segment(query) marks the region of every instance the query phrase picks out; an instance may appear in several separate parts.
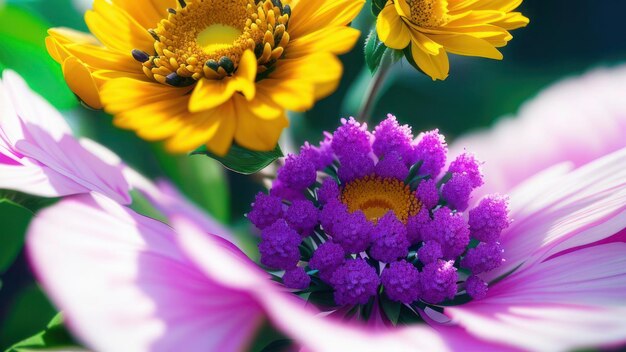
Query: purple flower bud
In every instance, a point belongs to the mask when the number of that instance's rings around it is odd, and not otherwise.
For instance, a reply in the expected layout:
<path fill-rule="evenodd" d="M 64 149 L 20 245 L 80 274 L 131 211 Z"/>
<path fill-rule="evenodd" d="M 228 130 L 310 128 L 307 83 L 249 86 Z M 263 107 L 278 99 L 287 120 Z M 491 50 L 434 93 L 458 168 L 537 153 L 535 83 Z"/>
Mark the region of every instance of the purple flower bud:
<path fill-rule="evenodd" d="M 285 218 L 289 225 L 298 232 L 301 236 L 305 237 L 311 234 L 313 230 L 318 223 L 319 216 L 319 212 L 313 203 L 307 200 L 295 200 L 287 210 Z"/>
<path fill-rule="evenodd" d="M 299 156 L 289 155 L 286 159 L 284 164 L 278 171 L 277 178 L 285 187 L 297 190 L 303 190 L 315 182 L 316 178 L 316 169 L 314 164 L 306 158 Z"/>
<path fill-rule="evenodd" d="M 403 223 L 397 219 L 393 212 L 390 211 L 380 218 L 372 236 L 373 242 L 369 252 L 372 258 L 386 263 L 390 263 L 396 260 L 407 256 L 410 244 L 407 238 L 407 230 Z"/>
<path fill-rule="evenodd" d="M 331 284 L 335 290 L 334 298 L 337 305 L 347 305 L 366 304 L 370 298 L 376 295 L 380 284 L 380 280 L 375 269 L 364 260 L 360 259 L 350 259 L 343 265 L 336 270 L 332 276 Z"/>
<path fill-rule="evenodd" d="M 248 219 L 259 229 L 262 230 L 272 224 L 277 220 L 283 218 L 284 214 L 282 202 L 280 198 L 260 192 L 256 196 L 253 204 L 252 205 L 252 209 L 247 215 Z"/>
<path fill-rule="evenodd" d="M 339 187 L 336 181 L 332 177 L 328 177 L 323 180 L 321 187 L 317 191 L 317 195 L 318 199 L 321 204 L 325 204 L 332 200 L 339 200 L 340 192 Z"/>
<path fill-rule="evenodd" d="M 443 207 L 434 212 L 434 218 L 427 230 L 423 233 L 423 241 L 433 240 L 440 244 L 443 254 L 443 258 L 447 260 L 453 260 L 464 252 L 469 242 L 469 227 L 460 213 L 453 214 L 448 207 Z"/>
<path fill-rule="evenodd" d="M 294 289 L 303 290 L 309 287 L 311 279 L 302 267 L 295 267 L 297 268 L 290 269 L 286 271 L 282 278 L 283 282 L 286 287 Z"/>
<path fill-rule="evenodd" d="M 417 215 L 410 217 L 407 222 L 407 238 L 410 244 L 416 244 L 422 241 L 423 232 L 427 230 L 430 225 L 431 220 L 428 209 L 422 208 Z"/>
<path fill-rule="evenodd" d="M 382 272 L 381 281 L 387 295 L 391 300 L 407 304 L 417 300 L 419 296 L 420 292 L 419 272 L 416 267 L 404 260 L 400 261 L 394 262 Z"/>
<path fill-rule="evenodd" d="M 395 116 L 388 114 L 386 119 L 381 122 L 375 129 L 374 134 L 373 150 L 376 155 L 381 158 L 385 157 L 391 152 L 398 154 L 405 166 L 409 166 L 413 163 L 411 159 L 412 149 L 411 142 L 412 144 L 413 137 L 411 129 L 408 125 L 399 125 Z"/>
<path fill-rule="evenodd" d="M 262 232 L 259 247 L 261 257 L 260 259 L 261 263 L 269 267 L 277 269 L 293 269 L 297 264 L 300 258 L 299 245 L 302 239 L 295 230 L 291 229 L 285 221 L 280 219 L 270 226 L 265 228 Z"/>
<path fill-rule="evenodd" d="M 486 296 L 488 289 L 488 284 L 477 276 L 472 275 L 467 279 L 466 284 L 466 291 L 473 299 L 478 300 L 482 299 Z"/>
<path fill-rule="evenodd" d="M 431 209 L 435 207 L 439 202 L 439 192 L 437 188 L 437 185 L 434 179 L 421 181 L 416 190 L 416 195 L 419 200 L 424 208 Z"/>
<path fill-rule="evenodd" d="M 498 268 L 503 263 L 503 250 L 501 246 L 498 242 L 493 243 L 481 243 L 476 247 L 469 250 L 461 262 L 462 266 L 471 270 L 473 274 L 478 274 Z"/>
<path fill-rule="evenodd" d="M 375 167 L 375 174 L 384 178 L 395 178 L 404 181 L 409 174 L 409 170 L 398 153 L 394 151 L 388 153 L 377 163 Z"/>
<path fill-rule="evenodd" d="M 470 181 L 473 188 L 481 187 L 484 183 L 481 168 L 481 163 L 476 159 L 474 153 L 464 152 L 457 157 L 450 165 L 447 172 L 454 173 L 458 173 L 467 175 Z"/>
<path fill-rule="evenodd" d="M 341 245 L 346 252 L 353 254 L 363 252 L 370 246 L 374 225 L 369 221 L 361 211 L 356 211 L 356 212 L 342 216 L 334 226 L 331 234 L 334 242 Z"/>
<path fill-rule="evenodd" d="M 439 243 L 430 239 L 429 241 L 424 242 L 423 246 L 419 249 L 417 254 L 420 261 L 424 264 L 429 264 L 435 262 L 443 257 L 442 249 Z"/>
<path fill-rule="evenodd" d="M 423 133 L 420 140 L 414 148 L 414 158 L 417 162 L 422 161 L 422 164 L 419 171 L 420 175 L 430 175 L 433 177 L 437 177 L 440 173 L 446 162 L 447 152 L 447 147 L 444 136 L 440 134 L 438 130 L 435 130 Z"/>
<path fill-rule="evenodd" d="M 496 242 L 499 238 L 502 230 L 508 227 L 510 223 L 508 215 L 508 198 L 495 194 L 485 196 L 481 201 L 478 206 L 469 211 L 469 224 L 472 237 L 483 242 Z"/>
<path fill-rule="evenodd" d="M 458 275 L 456 269 L 453 265 L 455 261 L 444 261 L 440 260 L 435 262 L 427 264 L 423 269 L 420 276 L 421 295 L 421 299 L 428 303 L 435 304 L 441 303 L 446 299 L 452 299 L 455 297 L 457 290 L 457 283 Z"/>
<path fill-rule="evenodd" d="M 473 188 L 469 177 L 464 174 L 454 173 L 451 179 L 442 186 L 442 198 L 448 203 L 450 207 L 459 211 L 463 211 L 467 209 Z"/>
<path fill-rule="evenodd" d="M 326 282 L 329 282 L 335 270 L 345 262 L 345 253 L 341 245 L 328 241 L 318 246 L 309 262 L 310 267 L 319 271 L 320 278 Z"/>
<path fill-rule="evenodd" d="M 361 124 L 351 117 L 349 120 L 343 119 L 341 120 L 342 124 L 334 133 L 332 139 L 331 146 L 334 152 L 339 158 L 342 164 L 348 159 L 356 157 L 361 157 L 368 156 L 371 151 L 371 136 L 367 129 L 367 124 Z"/>

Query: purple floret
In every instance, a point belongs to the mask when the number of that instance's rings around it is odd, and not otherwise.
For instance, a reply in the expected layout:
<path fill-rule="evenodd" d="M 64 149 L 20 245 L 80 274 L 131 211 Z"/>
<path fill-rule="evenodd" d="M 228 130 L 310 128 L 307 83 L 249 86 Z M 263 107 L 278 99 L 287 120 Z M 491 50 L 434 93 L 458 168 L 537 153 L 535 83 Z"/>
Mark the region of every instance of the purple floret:
<path fill-rule="evenodd" d="M 463 211 L 467 209 L 473 188 L 468 175 L 456 173 L 452 175 L 451 179 L 442 186 L 442 197 L 448 204 L 452 208 L 459 211 Z"/>
<path fill-rule="evenodd" d="M 477 276 L 472 275 L 467 279 L 466 284 L 466 291 L 474 300 L 479 300 L 485 297 L 487 293 L 488 289 L 488 284 Z"/>
<path fill-rule="evenodd" d="M 251 210 L 247 215 L 248 219 L 259 229 L 261 230 L 273 224 L 277 220 L 283 218 L 284 215 L 283 204 L 280 198 L 260 192 L 256 196 Z"/>
<path fill-rule="evenodd" d="M 325 204 L 332 200 L 338 200 L 340 193 L 339 186 L 336 181 L 336 180 L 331 177 L 326 177 L 323 181 L 321 186 L 317 190 L 317 195 L 318 199 L 321 204 Z"/>
<path fill-rule="evenodd" d="M 503 250 L 501 246 L 497 241 L 493 243 L 480 243 L 477 247 L 470 249 L 464 258 L 461 263 L 463 267 L 470 269 L 474 274 L 478 274 L 498 268 L 503 263 Z"/>
<path fill-rule="evenodd" d="M 375 269 L 364 260 L 360 259 L 349 259 L 345 264 L 338 268 L 332 276 L 331 284 L 335 290 L 334 298 L 337 305 L 347 305 L 366 304 L 370 298 L 376 296 L 380 283 L 380 279 Z"/>
<path fill-rule="evenodd" d="M 320 213 L 320 223 L 324 231 L 328 234 L 333 234 L 335 225 L 344 217 L 348 216 L 348 211 L 347 206 L 338 200 L 332 199 L 325 205 Z"/>
<path fill-rule="evenodd" d="M 379 176 L 386 178 L 394 178 L 403 181 L 405 180 L 409 173 L 409 170 L 398 153 L 393 151 L 386 154 L 383 158 L 379 160 L 375 167 L 375 173 Z"/>
<path fill-rule="evenodd" d="M 386 119 L 381 122 L 375 129 L 374 133 L 373 152 L 379 157 L 384 157 L 393 152 L 397 153 L 402 159 L 402 160 L 406 167 L 412 164 L 411 156 L 412 152 L 412 148 L 411 143 L 413 139 L 411 128 L 407 125 L 399 125 L 395 116 L 388 114 Z"/>
<path fill-rule="evenodd" d="M 380 218 L 373 233 L 372 240 L 372 245 L 369 252 L 371 257 L 382 262 L 389 263 L 393 262 L 408 255 L 408 249 L 410 244 L 407 238 L 407 232 L 406 228 L 402 222 L 398 220 L 393 212 L 390 211 L 381 218 Z"/>
<path fill-rule="evenodd" d="M 409 217 L 406 228 L 407 228 L 407 238 L 410 244 L 416 244 L 421 241 L 422 241 L 423 233 L 427 230 L 431 220 L 428 209 L 423 207 L 416 216 Z"/>
<path fill-rule="evenodd" d="M 430 239 L 429 241 L 424 242 L 423 246 L 417 251 L 418 258 L 423 264 L 427 264 L 435 262 L 443 257 L 442 249 L 439 243 Z"/>
<path fill-rule="evenodd" d="M 439 202 L 439 192 L 437 188 L 437 185 L 434 179 L 421 181 L 416 190 L 416 195 L 418 199 L 422 204 L 423 208 L 431 209 L 435 207 Z"/>
<path fill-rule="evenodd" d="M 443 207 L 434 212 L 434 218 L 427 230 L 423 232 L 423 241 L 433 240 L 440 244 L 443 254 L 443 258 L 447 260 L 453 260 L 464 252 L 469 242 L 469 227 L 460 213 L 453 214 L 448 207 Z"/>
<path fill-rule="evenodd" d="M 322 170 L 328 166 L 333 162 L 334 157 L 333 152 L 331 146 L 331 141 L 328 137 L 318 146 L 314 146 L 307 142 L 306 141 L 300 150 L 300 156 L 308 160 L 314 164 L 317 170 Z"/>
<path fill-rule="evenodd" d="M 472 237 L 483 242 L 497 242 L 502 231 L 509 226 L 510 222 L 508 215 L 508 198 L 495 194 L 485 196 L 481 201 L 478 206 L 469 211 L 469 224 Z"/>
<path fill-rule="evenodd" d="M 375 168 L 375 164 L 373 159 L 368 155 L 355 154 L 353 157 L 341 159 L 341 164 L 338 170 L 338 176 L 342 183 L 346 183 L 356 179 L 361 178 L 367 175 L 374 173 Z"/>
<path fill-rule="evenodd" d="M 310 267 L 319 271 L 320 278 L 326 282 L 329 282 L 335 270 L 345 262 L 345 253 L 341 245 L 328 241 L 319 246 L 315 251 L 309 262 Z"/>
<path fill-rule="evenodd" d="M 416 267 L 404 260 L 392 263 L 383 271 L 381 277 L 381 281 L 387 295 L 391 300 L 407 304 L 414 302 L 418 299 L 420 292 L 419 272 Z"/>
<path fill-rule="evenodd" d="M 429 175 L 436 178 L 440 173 L 446 162 L 447 151 L 447 147 L 444 136 L 440 134 L 438 130 L 433 130 L 423 134 L 421 139 L 415 147 L 414 145 L 414 158 L 417 162 L 422 161 L 422 164 L 419 170 L 419 174 L 424 175 Z"/>
<path fill-rule="evenodd" d="M 301 236 L 305 237 L 311 234 L 313 230 L 318 223 L 319 217 L 319 211 L 312 202 L 305 200 L 295 200 L 286 211 L 285 218 L 289 225 L 298 232 Z"/>
<path fill-rule="evenodd" d="M 299 190 L 290 188 L 284 185 L 284 183 L 277 179 L 275 179 L 270 190 L 270 195 L 286 200 L 291 201 L 307 199 L 305 195 L 306 190 Z"/>
<path fill-rule="evenodd" d="M 445 261 L 439 260 L 437 261 L 426 265 L 423 269 L 420 276 L 421 298 L 425 302 L 433 304 L 437 304 L 442 302 L 446 299 L 452 299 L 455 297 L 457 290 L 457 283 L 458 275 L 456 269 L 453 265 L 455 261 Z"/>
<path fill-rule="evenodd" d="M 458 173 L 467 175 L 470 181 L 473 188 L 481 187 L 484 183 L 481 169 L 482 163 L 478 161 L 473 153 L 465 152 L 457 157 L 450 165 L 447 172 L 454 173 Z"/>
<path fill-rule="evenodd" d="M 290 228 L 286 221 L 280 219 L 270 226 L 265 228 L 262 232 L 261 237 L 261 243 L 259 244 L 260 258 L 261 263 L 269 267 L 276 269 L 291 269 L 296 266 L 300 258 L 299 245 L 301 241 L 300 235 L 294 230 Z"/>
<path fill-rule="evenodd" d="M 343 119 L 341 120 L 342 124 L 333 134 L 331 145 L 333 151 L 339 158 L 343 164 L 348 159 L 361 156 L 368 156 L 371 151 L 371 135 L 367 130 L 367 125 L 359 123 L 352 116 L 349 120 Z"/>
<path fill-rule="evenodd" d="M 366 218 L 362 211 L 356 211 L 354 212 L 340 217 L 339 221 L 333 226 L 333 231 L 330 233 L 334 242 L 341 245 L 346 253 L 356 254 L 365 251 L 370 245 L 372 237 L 372 233 L 374 229 L 374 225 Z"/>
<path fill-rule="evenodd" d="M 314 164 L 309 160 L 301 156 L 289 155 L 286 159 L 284 164 L 278 171 L 277 178 L 285 187 L 296 190 L 303 190 L 315 182 L 316 178 L 316 169 Z"/>
<path fill-rule="evenodd" d="M 311 280 L 307 273 L 305 271 L 303 267 L 297 267 L 286 271 L 282 278 L 284 285 L 289 288 L 303 290 L 309 287 Z"/>

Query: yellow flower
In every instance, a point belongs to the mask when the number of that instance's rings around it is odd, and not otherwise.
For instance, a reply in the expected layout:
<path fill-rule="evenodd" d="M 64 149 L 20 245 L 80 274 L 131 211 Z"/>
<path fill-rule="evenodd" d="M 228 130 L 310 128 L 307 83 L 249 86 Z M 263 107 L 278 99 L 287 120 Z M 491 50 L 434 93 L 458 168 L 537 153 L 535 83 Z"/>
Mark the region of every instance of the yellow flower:
<path fill-rule="evenodd" d="M 303 111 L 312 107 L 315 101 L 335 91 L 342 74 L 342 66 L 336 55 L 349 51 L 358 39 L 359 31 L 347 26 L 363 8 L 363 0 L 96 0 L 91 11 L 86 12 L 85 20 L 93 36 L 65 28 L 51 28 L 46 42 L 49 53 L 61 64 L 68 85 L 86 104 L 113 114 L 115 126 L 133 130 L 141 137 L 148 140 L 167 140 L 166 147 L 173 152 L 187 152 L 206 143 L 209 150 L 221 156 L 227 153 L 233 141 L 246 148 L 256 150 L 270 150 L 274 148 L 282 130 L 288 126 L 285 110 Z"/>
<path fill-rule="evenodd" d="M 508 30 L 524 27 L 530 20 L 518 12 L 511 12 L 521 4 L 523 0 L 388 0 L 378 16 L 376 25 L 379 38 L 389 48 L 401 50 L 409 47 L 412 58 L 419 68 L 432 78 L 443 80 L 448 76 L 449 64 L 447 53 L 496 59 L 502 59 L 502 54 L 495 48 L 505 46 L 512 37 Z"/>

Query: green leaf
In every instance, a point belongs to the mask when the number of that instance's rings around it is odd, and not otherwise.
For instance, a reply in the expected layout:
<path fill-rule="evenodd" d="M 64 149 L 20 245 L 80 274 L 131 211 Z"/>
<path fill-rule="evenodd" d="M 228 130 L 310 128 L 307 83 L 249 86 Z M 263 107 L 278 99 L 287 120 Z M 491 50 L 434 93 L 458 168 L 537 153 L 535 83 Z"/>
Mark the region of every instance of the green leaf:
<path fill-rule="evenodd" d="M 77 100 L 66 84 L 60 66 L 48 54 L 45 44 L 49 25 L 36 16 L 16 6 L 7 5 L 3 7 L 0 6 L 0 47 L 0 58 L 3 68 L 14 70 L 24 78 L 32 89 L 41 95 L 58 108 L 69 108 L 77 105 Z"/>
<path fill-rule="evenodd" d="M 25 286 L 15 293 L 6 303 L 7 310 L 3 321 L 0 322 L 0 345 L 3 349 L 25 339 L 41 332 L 57 313 L 56 311 L 38 285 L 32 283 Z M 16 289 L 14 282 L 5 280 L 4 284 L 6 292 Z"/>
<path fill-rule="evenodd" d="M 376 17 L 377 17 L 384 7 L 387 1 L 388 0 L 372 0 L 371 2 L 371 6 L 372 14 Z"/>
<path fill-rule="evenodd" d="M 364 50 L 365 54 L 365 60 L 368 67 L 371 73 L 374 74 L 379 67 L 382 61 L 384 55 L 387 50 L 387 48 L 378 38 L 375 26 L 370 32 L 365 42 L 365 46 Z"/>
<path fill-rule="evenodd" d="M 395 325 L 397 326 L 400 315 L 402 305 L 401 303 L 392 301 L 383 295 L 380 299 L 380 305 L 383 311 L 389 320 Z"/>
<path fill-rule="evenodd" d="M 22 248 L 24 243 L 24 235 L 32 217 L 33 213 L 21 206 L 6 199 L 0 200 L 0 224 L 2 227 L 0 238 L 0 274 L 6 271 L 16 259 Z"/>
<path fill-rule="evenodd" d="M 48 324 L 44 330 L 22 341 L 17 343 L 5 351 L 8 352 L 23 352 L 35 350 L 78 346 L 69 333 L 63 325 L 63 318 L 61 313 L 58 313 Z"/>
<path fill-rule="evenodd" d="M 211 153 L 203 146 L 191 153 L 193 155 L 203 154 L 220 162 L 223 166 L 232 171 L 242 174 L 247 175 L 255 173 L 263 169 L 279 158 L 284 156 L 278 144 L 274 150 L 266 152 L 253 151 L 242 147 L 234 143 L 226 156 L 221 157 Z"/>

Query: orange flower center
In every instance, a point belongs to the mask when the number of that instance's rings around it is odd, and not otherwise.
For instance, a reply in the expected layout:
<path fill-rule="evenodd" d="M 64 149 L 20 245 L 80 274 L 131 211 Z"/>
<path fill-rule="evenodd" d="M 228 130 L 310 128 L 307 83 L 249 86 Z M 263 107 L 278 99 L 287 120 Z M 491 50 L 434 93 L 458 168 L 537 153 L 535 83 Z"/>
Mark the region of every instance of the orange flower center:
<path fill-rule="evenodd" d="M 202 78 L 220 79 L 233 74 L 236 70 L 242 55 L 247 50 L 254 50 L 259 65 L 257 71 L 260 75 L 282 56 L 290 38 L 286 30 L 291 12 L 289 5 L 283 6 L 281 0 L 199 0 L 191 1 L 180 0 L 176 9 L 169 9 L 169 15 L 158 24 L 157 28 L 148 31 L 155 39 L 154 56 L 137 50 L 133 51 L 133 57 L 143 63 L 144 74 L 158 82 L 175 86 L 189 85 Z"/>
<path fill-rule="evenodd" d="M 389 211 L 392 210 L 397 218 L 401 221 L 406 224 L 408 218 L 417 214 L 421 208 L 421 204 L 409 187 L 401 181 L 393 178 L 383 178 L 379 176 L 372 175 L 355 180 L 347 184 L 343 189 L 341 195 L 341 199 L 351 213 L 360 209 L 370 221 L 375 222 Z"/>
<path fill-rule="evenodd" d="M 448 10 L 448 0 L 406 0 L 410 8 L 411 21 L 416 25 L 427 28 L 438 27 L 444 25 L 449 21 Z"/>

